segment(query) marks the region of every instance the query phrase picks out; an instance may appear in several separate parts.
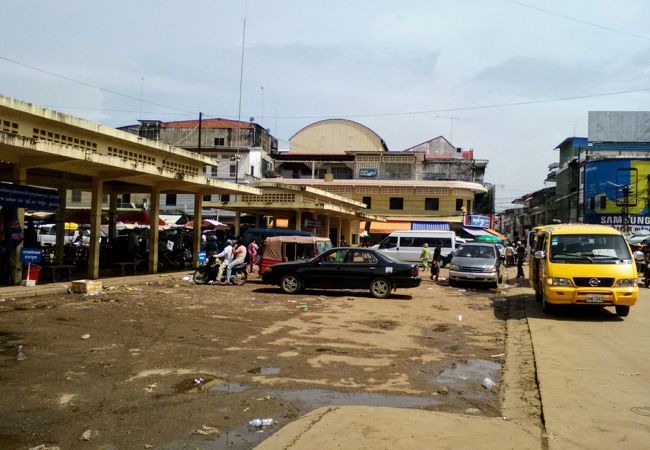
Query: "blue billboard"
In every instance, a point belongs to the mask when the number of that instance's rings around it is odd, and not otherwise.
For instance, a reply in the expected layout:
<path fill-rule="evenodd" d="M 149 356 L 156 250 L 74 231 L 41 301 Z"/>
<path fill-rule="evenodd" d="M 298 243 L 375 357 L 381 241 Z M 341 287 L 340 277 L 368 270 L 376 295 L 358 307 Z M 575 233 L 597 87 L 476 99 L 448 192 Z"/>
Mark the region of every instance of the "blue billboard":
<path fill-rule="evenodd" d="M 584 190 L 583 199 L 585 223 L 609 225 L 624 231 L 633 231 L 650 228 L 648 180 L 650 176 L 650 159 L 612 159 L 586 162 L 584 166 Z"/>

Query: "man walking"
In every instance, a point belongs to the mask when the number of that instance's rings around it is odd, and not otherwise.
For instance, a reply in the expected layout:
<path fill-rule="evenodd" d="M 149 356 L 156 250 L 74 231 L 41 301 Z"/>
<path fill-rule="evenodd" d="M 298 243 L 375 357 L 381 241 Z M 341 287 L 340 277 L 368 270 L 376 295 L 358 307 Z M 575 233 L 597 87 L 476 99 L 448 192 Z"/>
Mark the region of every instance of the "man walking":
<path fill-rule="evenodd" d="M 525 258 L 526 248 L 522 242 L 518 242 L 517 251 L 516 250 L 517 256 L 517 278 L 524 278 L 524 275 L 523 266 Z"/>

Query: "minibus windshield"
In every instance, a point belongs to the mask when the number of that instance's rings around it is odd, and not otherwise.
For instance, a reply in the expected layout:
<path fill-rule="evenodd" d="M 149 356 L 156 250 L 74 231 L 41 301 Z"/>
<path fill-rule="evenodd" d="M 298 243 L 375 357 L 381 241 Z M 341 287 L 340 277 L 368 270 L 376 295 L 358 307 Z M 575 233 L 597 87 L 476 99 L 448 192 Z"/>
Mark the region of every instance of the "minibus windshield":
<path fill-rule="evenodd" d="M 550 260 L 554 262 L 584 264 L 585 263 L 618 263 L 624 261 L 631 261 L 631 256 L 623 236 L 617 235 L 582 234 L 578 235 L 556 235 L 551 237 L 550 248 Z"/>

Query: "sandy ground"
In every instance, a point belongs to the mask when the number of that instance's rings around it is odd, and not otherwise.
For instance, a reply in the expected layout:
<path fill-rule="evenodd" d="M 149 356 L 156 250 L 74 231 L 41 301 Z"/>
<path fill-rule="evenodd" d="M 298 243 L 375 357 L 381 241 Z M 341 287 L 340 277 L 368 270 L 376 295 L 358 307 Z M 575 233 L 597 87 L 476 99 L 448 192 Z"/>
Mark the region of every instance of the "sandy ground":
<path fill-rule="evenodd" d="M 308 291 L 296 296 L 286 296 L 277 289 L 253 281 L 241 287 L 201 286 L 166 276 L 138 286 L 114 288 L 94 297 L 71 294 L 42 296 L 29 299 L 0 299 L 0 370 L 1 394 L 0 448 L 25 449 L 42 444 L 64 448 L 251 448 L 285 425 L 312 410 L 329 405 L 356 405 L 400 407 L 486 417 L 502 417 L 502 406 L 513 416 L 536 418 L 535 401 L 504 403 L 500 365 L 504 362 L 506 322 L 513 317 L 503 294 L 494 290 L 456 289 L 425 280 L 419 288 L 399 291 L 389 300 L 376 300 L 363 291 Z M 535 376 L 518 377 L 514 371 L 505 383 L 531 392 Z M 271 416 L 276 424 L 259 432 L 247 429 L 247 420 Z M 480 385 L 486 376 L 497 384 L 491 391 Z M 525 348 L 515 371 L 525 370 Z M 18 360 L 18 346 L 23 344 L 24 360 Z"/>

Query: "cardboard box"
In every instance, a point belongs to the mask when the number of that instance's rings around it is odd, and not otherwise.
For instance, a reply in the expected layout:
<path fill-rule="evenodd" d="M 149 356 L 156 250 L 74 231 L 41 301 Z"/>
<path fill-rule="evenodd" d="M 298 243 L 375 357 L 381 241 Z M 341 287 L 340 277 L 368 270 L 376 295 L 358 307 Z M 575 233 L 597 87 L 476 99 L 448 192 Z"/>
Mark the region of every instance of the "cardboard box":
<path fill-rule="evenodd" d="M 72 282 L 72 293 L 78 293 L 92 295 L 102 292 L 103 286 L 101 281 L 89 280 L 77 280 Z"/>

